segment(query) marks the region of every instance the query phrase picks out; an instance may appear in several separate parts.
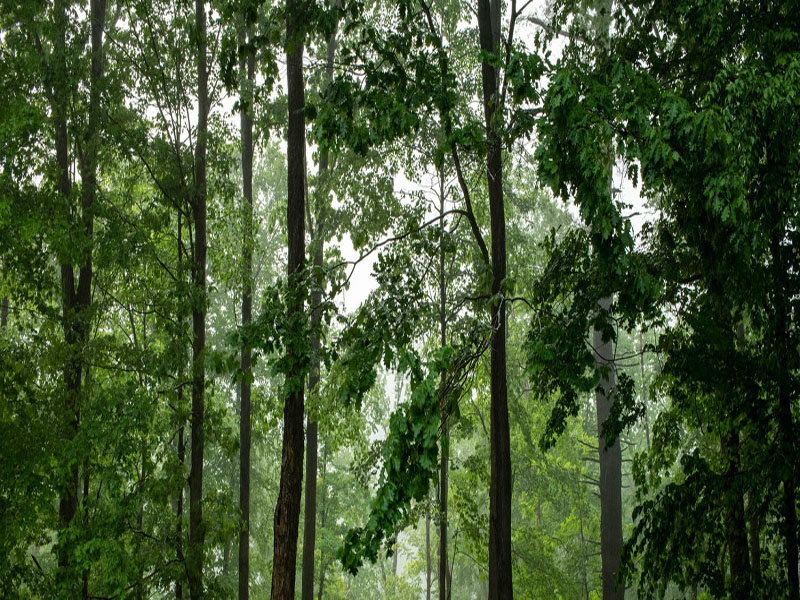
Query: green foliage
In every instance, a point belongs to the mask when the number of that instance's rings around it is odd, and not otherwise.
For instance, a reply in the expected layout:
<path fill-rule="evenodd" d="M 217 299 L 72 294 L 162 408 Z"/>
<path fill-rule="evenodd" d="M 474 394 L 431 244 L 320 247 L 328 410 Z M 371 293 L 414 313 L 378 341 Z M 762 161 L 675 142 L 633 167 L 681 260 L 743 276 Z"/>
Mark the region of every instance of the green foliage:
<path fill-rule="evenodd" d="M 371 506 L 368 522 L 362 527 L 350 530 L 345 537 L 339 557 L 343 567 L 354 576 L 365 560 L 375 563 L 383 540 L 394 540 L 403 523 L 408 521 L 411 501 L 420 502 L 427 496 L 430 483 L 435 477 L 438 459 L 439 421 L 438 407 L 441 401 L 437 392 L 440 373 L 448 368 L 453 349 L 446 347 L 439 350 L 433 359 L 424 363 L 415 352 L 409 351 L 400 356 L 398 367 L 400 373 L 408 371 L 411 382 L 410 400 L 399 407 L 390 420 L 389 431 L 381 453 L 382 465 L 377 492 Z"/>

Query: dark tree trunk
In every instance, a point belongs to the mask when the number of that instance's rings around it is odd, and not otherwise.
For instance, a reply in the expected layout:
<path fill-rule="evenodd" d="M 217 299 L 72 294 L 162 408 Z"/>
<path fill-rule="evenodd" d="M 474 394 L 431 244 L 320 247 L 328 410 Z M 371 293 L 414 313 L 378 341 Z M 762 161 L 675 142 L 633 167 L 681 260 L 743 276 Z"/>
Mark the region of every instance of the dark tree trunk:
<path fill-rule="evenodd" d="M 181 480 L 181 485 L 176 502 L 176 560 L 179 565 L 184 565 L 183 544 L 183 515 L 184 493 L 185 481 L 182 475 Z M 181 424 L 178 431 L 178 446 L 177 450 L 181 473 L 183 472 L 185 461 L 184 426 L 185 425 Z M 175 594 L 176 600 L 183 600 L 183 577 L 179 574 L 176 579 L 175 584 Z M 182 405 L 182 386 L 179 386 L 178 397 L 179 406 Z"/>
<path fill-rule="evenodd" d="M 610 340 L 604 342 L 601 330 L 594 329 L 593 334 L 593 345 L 595 352 L 595 360 L 598 367 L 608 368 L 607 376 L 602 377 L 595 395 L 596 401 L 600 478 L 601 528 L 601 553 L 603 600 L 620 600 L 624 598 L 624 586 L 616 581 L 619 570 L 623 542 L 622 531 L 621 468 L 621 447 L 618 440 L 612 445 L 607 444 L 603 427 L 610 414 L 613 405 L 615 380 L 613 361 L 613 346 Z M 610 298 L 604 298 L 597 303 L 600 310 L 608 310 L 611 302 Z"/>
<path fill-rule="evenodd" d="M 327 179 L 329 164 L 329 153 L 325 149 L 321 154 L 316 188 L 317 200 L 317 210 L 313 211 L 310 206 L 308 214 L 314 213 L 314 222 L 308 222 L 313 248 L 313 263 L 316 282 L 310 299 L 312 308 L 311 321 L 311 364 L 308 381 L 308 387 L 311 392 L 315 392 L 320 380 L 320 353 L 321 343 L 319 327 L 321 322 L 322 277 L 325 231 L 325 201 L 321 194 L 327 194 Z M 314 415 L 309 413 L 307 421 L 306 436 L 305 502 L 304 513 L 304 529 L 301 588 L 302 600 L 313 600 L 314 592 L 314 559 L 316 540 L 317 490 L 318 456 L 318 424 Z M 333 75 L 333 63 L 336 46 L 336 28 L 328 41 L 326 52 L 326 63 L 325 85 L 329 85 Z"/>
<path fill-rule="evenodd" d="M 737 488 L 737 480 L 740 474 L 739 435 L 731 424 L 731 431 L 725 432 L 720 440 L 722 457 L 726 464 L 725 477 L 730 487 L 725 491 L 725 532 L 729 556 L 731 579 L 731 592 L 730 597 L 735 600 L 747 600 L 751 597 L 750 570 L 743 495 Z"/>
<path fill-rule="evenodd" d="M 439 499 L 440 525 L 439 546 L 439 600 L 447 600 L 448 596 L 449 573 L 448 564 L 448 478 L 449 456 L 449 432 L 448 415 L 443 398 L 440 409 L 441 429 L 441 449 Z M 446 312 L 445 248 L 445 236 L 444 219 L 445 203 L 444 170 L 440 169 L 439 173 L 440 219 L 439 285 L 440 297 L 439 313 L 440 321 L 440 343 L 442 347 L 447 346 L 446 335 L 447 331 Z M 440 380 L 444 383 L 445 377 L 443 372 Z"/>
<path fill-rule="evenodd" d="M 103 31 L 105 24 L 105 0 L 92 0 L 90 4 L 91 58 L 89 89 L 90 96 L 88 122 L 82 146 L 84 151 L 80 157 L 81 175 L 81 195 L 82 255 L 79 260 L 79 274 L 76 289 L 75 272 L 71 259 L 60 261 L 64 335 L 69 355 L 64 370 L 67 422 L 65 439 L 72 441 L 78 433 L 81 409 L 81 381 L 84 369 L 83 354 L 88 337 L 88 322 L 91 305 L 93 220 L 100 121 L 100 89 L 103 70 Z M 63 99 L 69 97 L 68 70 L 66 55 L 67 14 L 65 1 L 57 0 L 54 5 L 55 33 L 54 48 L 59 74 L 53 85 L 53 114 L 55 130 L 56 159 L 59 172 L 58 188 L 67 216 L 71 193 L 69 147 L 67 128 L 67 107 Z M 64 529 L 70 526 L 77 512 L 78 504 L 79 468 L 76 460 L 69 468 L 59 504 L 60 527 Z M 71 549 L 59 543 L 57 580 L 62 591 L 73 589 L 72 576 L 69 572 Z M 88 574 L 81 573 L 82 596 L 88 596 Z"/>
<path fill-rule="evenodd" d="M 506 308 L 503 296 L 506 276 L 506 250 L 502 163 L 502 149 L 498 120 L 503 117 L 498 102 L 499 95 L 498 76 L 495 67 L 485 60 L 482 64 L 482 82 L 487 141 L 487 172 L 491 235 L 492 289 L 493 302 L 490 308 L 492 325 L 490 381 L 491 395 L 491 423 L 490 428 L 491 468 L 489 531 L 489 597 L 493 600 L 507 600 L 513 597 L 511 554 L 511 474 L 509 421 L 507 397 L 506 356 Z M 478 20 L 481 50 L 491 54 L 500 53 L 495 33 L 498 14 L 493 15 L 489 0 L 478 0 Z"/>
<path fill-rule="evenodd" d="M 243 280 L 242 303 L 242 325 L 245 331 L 252 321 L 252 267 L 253 225 L 252 183 L 253 179 L 253 130 L 252 111 L 255 56 L 250 49 L 240 63 L 241 70 L 246 73 L 246 81 L 243 85 L 241 96 L 245 103 L 240 115 L 241 135 L 241 151 L 243 186 L 243 234 L 242 257 Z M 251 349 L 245 337 L 241 350 L 241 364 L 242 378 L 240 390 L 240 419 L 239 504 L 243 523 L 239 534 L 238 573 L 238 600 L 249 600 L 249 567 L 251 432 Z M 242 38 L 246 42 L 247 34 L 243 33 Z"/>
<path fill-rule="evenodd" d="M 761 558 L 760 535 L 760 520 L 758 503 L 755 499 L 753 492 L 749 493 L 749 514 L 748 518 L 749 540 L 749 547 L 753 589 L 757 590 L 761 589 Z"/>
<path fill-rule="evenodd" d="M 189 477 L 189 550 L 187 558 L 187 575 L 192 600 L 203 597 L 203 561 L 205 530 L 202 515 L 202 497 L 204 454 L 204 400 L 205 370 L 204 366 L 206 306 L 206 219 L 207 208 L 206 185 L 206 159 L 208 98 L 206 46 L 206 23 L 205 0 L 195 0 L 195 19 L 197 46 L 198 117 L 192 209 L 195 239 L 192 266 L 193 288 L 192 319 L 193 325 L 191 439 L 191 469 Z"/>
<path fill-rule="evenodd" d="M 779 443 L 782 457 L 785 462 L 783 484 L 783 516 L 788 589 L 789 600 L 798 600 L 800 593 L 798 578 L 798 560 L 795 463 L 795 439 L 792 406 L 791 376 L 782 357 L 786 357 L 793 351 L 788 342 L 789 337 L 787 324 L 788 310 L 785 285 L 787 276 L 784 264 L 782 241 L 785 235 L 784 226 L 776 227 L 771 242 L 775 312 L 775 340 L 777 347 L 776 357 L 780 364 L 776 364 L 777 370 Z"/>
<path fill-rule="evenodd" d="M 7 327 L 9 308 L 9 301 L 8 297 L 3 297 L 0 306 L 0 328 L 4 329 Z"/>
<path fill-rule="evenodd" d="M 184 426 L 183 411 L 183 394 L 185 354 L 181 349 L 177 375 L 177 405 L 180 422 L 179 422 L 177 446 L 177 454 L 181 476 L 180 480 L 181 484 L 175 502 L 176 524 L 176 543 L 175 550 L 177 563 L 181 566 L 175 579 L 174 586 L 176 600 L 183 600 L 183 578 L 181 573 L 185 571 L 184 566 L 183 543 L 183 517 L 184 489 L 186 485 L 186 481 L 183 475 L 185 462 Z M 179 281 L 184 282 L 182 227 L 182 215 L 180 209 L 176 212 L 177 220 L 177 270 Z M 184 316 L 182 311 L 176 315 L 176 320 L 179 324 L 178 345 L 181 348 L 184 342 L 183 330 L 184 326 Z"/>
<path fill-rule="evenodd" d="M 287 320 L 297 336 L 300 332 L 304 309 L 302 273 L 304 266 L 305 242 L 304 212 L 305 202 L 305 146 L 303 60 L 303 33 L 297 22 L 300 11 L 299 0 L 288 0 L 286 7 L 288 119 L 287 164 L 288 187 L 287 206 L 289 301 Z M 303 423 L 304 411 L 304 385 L 299 373 L 287 373 L 286 378 L 295 380 L 285 400 L 280 486 L 274 519 L 274 556 L 271 593 L 272 600 L 290 600 L 294 599 L 298 529 L 302 487 L 304 439 Z M 290 347 L 286 352 L 295 353 L 294 348 Z"/>

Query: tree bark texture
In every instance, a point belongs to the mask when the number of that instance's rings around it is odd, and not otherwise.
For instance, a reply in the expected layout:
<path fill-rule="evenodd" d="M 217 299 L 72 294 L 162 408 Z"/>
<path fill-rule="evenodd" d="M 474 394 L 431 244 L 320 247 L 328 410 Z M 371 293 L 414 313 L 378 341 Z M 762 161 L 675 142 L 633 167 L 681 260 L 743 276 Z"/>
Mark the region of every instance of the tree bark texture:
<path fill-rule="evenodd" d="M 287 201 L 288 259 L 289 291 L 290 301 L 287 313 L 290 328 L 299 326 L 302 322 L 303 300 L 301 276 L 304 266 L 305 242 L 304 210 L 305 206 L 305 151 L 303 59 L 303 36 L 297 23 L 301 17 L 299 0 L 288 0 L 286 7 L 288 119 L 287 160 L 288 190 Z M 299 373 L 286 373 L 287 379 L 295 379 L 285 400 L 280 486 L 274 518 L 274 552 L 271 595 L 272 600 L 294 600 L 298 529 L 302 488 L 304 437 L 303 425 L 304 409 L 304 385 Z M 287 352 L 295 352 L 290 346 Z"/>
<path fill-rule="evenodd" d="M 202 496 L 205 434 L 204 427 L 204 397 L 205 375 L 204 358 L 206 333 L 205 329 L 206 313 L 206 220 L 207 205 L 206 184 L 206 157 L 208 102 L 208 79 L 206 49 L 206 19 L 205 0 L 195 0 L 195 20 L 197 44 L 197 71 L 198 114 L 197 139 L 194 160 L 194 186 L 192 200 L 192 212 L 195 238 L 192 271 L 194 293 L 192 314 L 193 332 L 192 367 L 191 469 L 189 479 L 189 536 L 187 562 L 187 575 L 192 600 L 203 597 L 203 561 L 205 530 L 202 514 Z"/>
<path fill-rule="evenodd" d="M 506 276 L 506 251 L 502 164 L 502 148 L 498 122 L 502 114 L 498 102 L 499 95 L 498 76 L 495 67 L 484 60 L 482 64 L 482 83 L 487 142 L 487 172 L 491 236 L 492 288 L 491 320 L 492 324 L 490 381 L 491 395 L 491 422 L 490 426 L 491 468 L 489 529 L 489 596 L 491 600 L 510 600 L 513 596 L 511 553 L 511 477 L 509 421 L 507 396 L 506 349 L 506 308 L 503 296 Z M 478 20 L 481 50 L 493 54 L 500 52 L 495 31 L 498 14 L 493 15 L 489 0 L 479 0 L 478 5 Z"/>
<path fill-rule="evenodd" d="M 245 75 L 241 97 L 245 101 L 240 114 L 242 175 L 243 181 L 243 198 L 242 217 L 243 221 L 242 264 L 243 285 L 242 296 L 242 325 L 245 330 L 252 323 L 252 258 L 253 236 L 253 128 L 252 111 L 255 58 L 252 50 L 248 50 L 246 57 L 241 58 L 240 69 Z M 245 337 L 241 349 L 240 424 L 239 501 L 242 523 L 239 535 L 238 570 L 238 600 L 249 600 L 250 494 L 251 452 L 251 349 Z M 247 41 L 245 33 L 243 41 Z"/>
<path fill-rule="evenodd" d="M 624 586 L 616 581 L 619 569 L 623 543 L 622 528 L 621 471 L 621 447 L 618 440 L 611 446 L 606 441 L 606 436 L 603 429 L 614 402 L 614 388 L 615 384 L 613 346 L 611 340 L 604 341 L 601 330 L 595 329 L 593 333 L 593 344 L 597 368 L 608 368 L 608 373 L 603 376 L 595 393 L 597 419 L 600 478 L 601 532 L 601 561 L 603 600 L 622 600 L 624 596 Z M 611 303 L 610 297 L 598 301 L 598 308 L 607 311 Z"/>

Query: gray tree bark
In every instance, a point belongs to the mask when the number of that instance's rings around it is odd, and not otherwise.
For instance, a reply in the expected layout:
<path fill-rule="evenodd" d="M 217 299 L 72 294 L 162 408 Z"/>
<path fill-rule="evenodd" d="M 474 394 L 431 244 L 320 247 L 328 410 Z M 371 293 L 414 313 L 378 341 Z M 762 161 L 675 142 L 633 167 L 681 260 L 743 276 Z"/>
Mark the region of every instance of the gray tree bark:
<path fill-rule="evenodd" d="M 622 600 L 624 596 L 624 585 L 619 584 L 616 580 L 619 570 L 623 542 L 622 531 L 621 466 L 621 447 L 618 440 L 612 445 L 607 443 L 604 428 L 614 402 L 614 392 L 615 380 L 613 358 L 613 346 L 610 340 L 604 342 L 601 330 L 595 329 L 593 333 L 593 344 L 597 368 L 608 368 L 608 374 L 602 377 L 595 394 L 597 418 L 600 474 L 601 534 L 601 555 L 603 600 Z M 611 298 L 604 298 L 597 303 L 601 310 L 607 311 L 611 303 Z"/>

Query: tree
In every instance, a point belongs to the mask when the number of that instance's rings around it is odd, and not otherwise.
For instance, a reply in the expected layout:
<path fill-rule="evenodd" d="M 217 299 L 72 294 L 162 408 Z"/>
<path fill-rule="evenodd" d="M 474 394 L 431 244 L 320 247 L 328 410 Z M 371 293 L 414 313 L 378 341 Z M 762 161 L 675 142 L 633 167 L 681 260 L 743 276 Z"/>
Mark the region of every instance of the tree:
<path fill-rule="evenodd" d="M 250 48 L 240 60 L 241 84 L 240 100 L 241 154 L 242 171 L 243 221 L 242 259 L 242 328 L 246 329 L 252 322 L 252 257 L 253 235 L 253 93 L 255 62 L 254 52 Z M 250 503 L 251 441 L 251 349 L 248 342 L 244 337 L 241 350 L 240 417 L 239 421 L 240 441 L 239 472 L 239 506 L 243 523 L 239 535 L 238 582 L 238 600 L 247 600 L 249 596 Z M 246 44 L 250 43 L 249 27 L 244 26 L 239 39 Z"/>
<path fill-rule="evenodd" d="M 293 364 L 286 373 L 286 392 L 284 409 L 280 491 L 275 511 L 274 542 L 274 560 L 271 598 L 286 600 L 294 598 L 295 566 L 302 485 L 305 344 L 298 340 L 307 333 L 304 324 L 304 292 L 305 228 L 304 224 L 305 194 L 305 100 L 302 62 L 305 36 L 299 2 L 288 0 L 286 7 L 286 43 L 288 110 L 287 166 L 288 182 L 287 212 L 288 252 L 288 329 L 292 338 L 287 351 L 287 358 Z"/>

